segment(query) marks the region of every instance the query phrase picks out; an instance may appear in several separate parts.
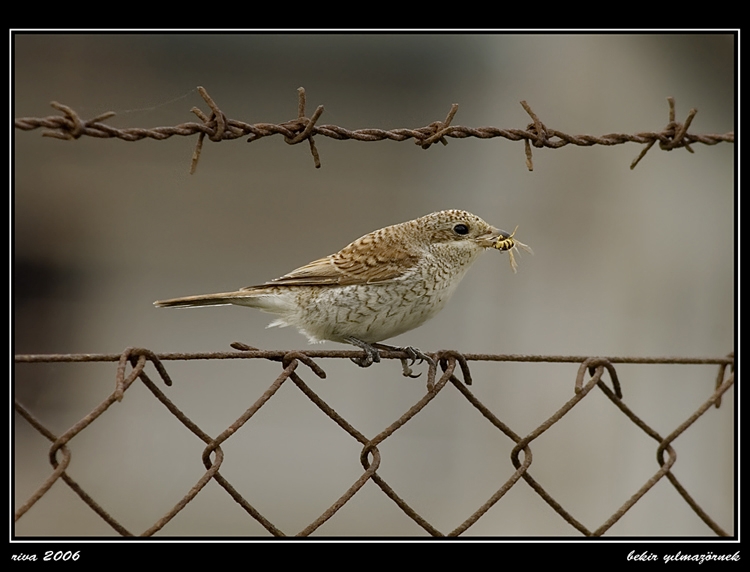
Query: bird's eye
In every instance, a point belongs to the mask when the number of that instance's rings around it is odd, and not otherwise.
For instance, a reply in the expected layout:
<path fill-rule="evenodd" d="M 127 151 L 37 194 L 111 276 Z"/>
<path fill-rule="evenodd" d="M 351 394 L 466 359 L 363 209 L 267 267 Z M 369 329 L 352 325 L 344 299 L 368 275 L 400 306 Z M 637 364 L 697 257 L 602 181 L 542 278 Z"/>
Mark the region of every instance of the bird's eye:
<path fill-rule="evenodd" d="M 469 230 L 468 226 L 464 224 L 456 224 L 453 229 L 456 233 L 460 235 L 464 235 L 468 234 Z"/>

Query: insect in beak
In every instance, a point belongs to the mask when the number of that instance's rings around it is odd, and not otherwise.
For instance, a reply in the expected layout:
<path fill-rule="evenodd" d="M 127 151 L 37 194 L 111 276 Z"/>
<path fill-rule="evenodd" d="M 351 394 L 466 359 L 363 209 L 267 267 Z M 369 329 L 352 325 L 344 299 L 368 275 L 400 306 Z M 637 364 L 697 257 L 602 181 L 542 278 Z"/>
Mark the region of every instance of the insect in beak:
<path fill-rule="evenodd" d="M 508 237 L 499 237 L 493 246 L 495 248 L 501 251 L 507 251 L 509 255 L 510 266 L 515 274 L 517 270 L 517 265 L 514 254 L 514 251 L 518 251 L 518 247 L 519 247 L 533 255 L 533 250 L 527 245 L 522 243 L 514 238 L 514 236 L 518 227 L 517 225 L 513 232 Z"/>

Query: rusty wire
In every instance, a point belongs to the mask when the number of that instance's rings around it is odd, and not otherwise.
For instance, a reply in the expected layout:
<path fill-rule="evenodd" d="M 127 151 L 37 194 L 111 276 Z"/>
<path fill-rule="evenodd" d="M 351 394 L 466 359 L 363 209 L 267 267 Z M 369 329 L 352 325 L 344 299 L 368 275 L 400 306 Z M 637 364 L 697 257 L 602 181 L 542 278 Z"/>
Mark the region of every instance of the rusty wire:
<path fill-rule="evenodd" d="M 599 136 L 587 135 L 570 135 L 546 126 L 525 100 L 520 103 L 533 121 L 524 129 L 504 129 L 488 126 L 475 128 L 451 125 L 458 110 L 458 104 L 453 104 L 445 119 L 420 128 L 384 130 L 375 128 L 351 130 L 336 125 L 317 125 L 324 109 L 322 105 L 318 106 L 310 119 L 305 115 L 306 97 L 304 88 L 298 88 L 298 114 L 295 119 L 278 124 L 268 123 L 249 124 L 245 122 L 228 118 L 204 88 L 196 88 L 212 112 L 208 115 L 194 106 L 191 110 L 202 122 L 191 122 L 168 127 L 118 129 L 102 122 L 116 114 L 107 112 L 85 121 L 70 107 L 54 101 L 50 105 L 63 114 L 39 118 L 15 118 L 15 128 L 25 130 L 45 128 L 43 135 L 68 140 L 86 136 L 102 138 L 117 138 L 127 141 L 137 141 L 147 138 L 163 140 L 176 135 L 185 136 L 199 135 L 192 159 L 190 173 L 195 172 L 205 138 L 217 142 L 249 136 L 248 143 L 273 135 L 283 135 L 287 144 L 294 145 L 307 140 L 316 168 L 320 168 L 321 162 L 313 137 L 319 135 L 338 140 L 377 141 L 387 140 L 398 141 L 414 139 L 416 144 L 425 150 L 438 141 L 446 145 L 448 137 L 461 139 L 470 137 L 485 139 L 500 137 L 513 141 L 524 141 L 527 169 L 533 170 L 532 147 L 556 149 L 570 144 L 580 146 L 604 145 L 609 146 L 632 142 L 646 145 L 629 167 L 634 168 L 657 141 L 661 149 L 668 151 L 683 147 L 692 153 L 691 144 L 715 145 L 721 142 L 734 142 L 734 131 L 723 134 L 693 134 L 687 132 L 698 110 L 691 108 L 684 122 L 677 122 L 674 97 L 667 98 L 669 106 L 669 121 L 662 130 L 631 134 L 613 133 Z"/>
<path fill-rule="evenodd" d="M 734 355 L 712 358 L 648 357 L 609 357 L 467 354 L 446 350 L 431 354 L 434 362 L 428 366 L 425 394 L 402 416 L 374 437 L 368 438 L 333 409 L 304 382 L 299 372 L 302 364 L 322 380 L 327 375 L 315 359 L 359 357 L 360 351 L 267 351 L 236 343 L 234 352 L 156 354 L 144 348 L 128 348 L 121 354 L 73 354 L 15 355 L 15 363 L 84 362 L 117 362 L 114 390 L 104 401 L 60 436 L 56 436 L 16 400 L 15 409 L 31 426 L 52 443 L 49 454 L 52 473 L 14 513 L 17 522 L 60 478 L 94 511 L 121 536 L 135 536 L 102 507 L 67 474 L 72 459 L 67 444 L 95 421 L 139 379 L 176 419 L 206 444 L 201 454 L 206 472 L 175 506 L 139 535 L 152 537 L 192 501 L 211 480 L 216 481 L 244 510 L 273 536 L 286 535 L 244 498 L 219 471 L 225 456 L 220 446 L 230 438 L 274 396 L 283 383 L 289 380 L 313 403 L 343 430 L 363 446 L 359 458 L 364 472 L 339 499 L 296 535 L 307 536 L 313 533 L 353 497 L 370 480 L 409 517 L 430 535 L 438 537 L 462 535 L 522 479 L 562 518 L 581 534 L 588 537 L 602 536 L 659 481 L 665 477 L 703 522 L 718 536 L 730 536 L 692 497 L 671 471 L 677 457 L 671 443 L 714 405 L 718 408 L 722 395 L 734 384 Z M 423 410 L 449 383 L 494 426 L 515 443 L 510 456 L 515 472 L 476 510 L 451 532 L 441 532 L 408 504 L 378 473 L 381 457 L 378 446 Z M 581 523 L 540 485 L 530 474 L 533 441 L 559 421 L 597 386 L 625 416 L 657 443 L 656 454 L 659 469 L 598 528 L 591 530 Z M 172 381 L 163 362 L 173 360 L 215 360 L 219 359 L 262 359 L 280 362 L 282 371 L 263 394 L 235 421 L 216 437 L 208 435 L 180 410 L 144 371 L 149 361 L 165 385 L 172 385 Z M 471 361 L 579 363 L 571 399 L 525 437 L 520 436 L 504 423 L 469 390 Z M 624 403 L 615 364 L 713 364 L 719 366 L 715 388 L 700 407 L 666 437 L 662 437 Z M 404 351 L 384 351 L 381 356 L 389 360 L 408 357 Z M 613 390 L 604 381 L 605 372 L 609 378 Z M 128 364 L 132 370 L 126 375 Z"/>

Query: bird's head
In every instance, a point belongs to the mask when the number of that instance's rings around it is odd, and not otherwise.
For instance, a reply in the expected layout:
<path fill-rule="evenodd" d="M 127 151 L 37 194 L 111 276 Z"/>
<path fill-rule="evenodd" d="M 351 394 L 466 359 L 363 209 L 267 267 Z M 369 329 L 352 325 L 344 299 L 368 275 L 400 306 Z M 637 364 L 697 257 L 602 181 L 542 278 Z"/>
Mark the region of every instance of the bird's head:
<path fill-rule="evenodd" d="M 514 270 L 513 250 L 520 246 L 531 252 L 530 248 L 514 239 L 515 232 L 509 233 L 492 226 L 476 215 L 462 210 L 444 210 L 411 221 L 419 231 L 426 247 L 435 254 L 464 262 L 472 262 L 484 249 L 491 248 L 509 252 Z"/>

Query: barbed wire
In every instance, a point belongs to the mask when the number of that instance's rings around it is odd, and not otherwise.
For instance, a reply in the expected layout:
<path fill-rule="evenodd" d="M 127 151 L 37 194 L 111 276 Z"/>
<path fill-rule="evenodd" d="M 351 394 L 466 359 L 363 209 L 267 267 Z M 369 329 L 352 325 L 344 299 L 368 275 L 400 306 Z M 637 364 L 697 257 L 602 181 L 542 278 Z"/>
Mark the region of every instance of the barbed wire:
<path fill-rule="evenodd" d="M 718 536 L 730 536 L 695 500 L 671 471 L 677 458 L 673 445 L 674 440 L 713 406 L 718 408 L 723 394 L 734 384 L 734 357 L 689 358 L 675 357 L 611 357 L 467 354 L 446 350 L 430 354 L 434 362 L 428 366 L 425 394 L 397 420 L 372 438 L 368 437 L 326 403 L 301 377 L 300 365 L 307 367 L 319 378 L 326 378 L 326 373 L 315 360 L 361 357 L 361 352 L 343 350 L 313 351 L 261 350 L 235 342 L 235 352 L 175 353 L 157 354 L 145 348 L 129 348 L 120 354 L 75 354 L 15 355 L 15 363 L 117 362 L 114 390 L 95 408 L 59 437 L 16 400 L 15 409 L 31 426 L 52 443 L 48 455 L 53 472 L 15 512 L 16 522 L 60 479 L 121 536 L 135 536 L 67 474 L 72 460 L 68 443 L 103 415 L 112 404 L 119 401 L 136 380 L 140 380 L 166 409 L 206 445 L 200 454 L 206 472 L 173 507 L 140 535 L 151 536 L 158 532 L 193 500 L 211 480 L 215 481 L 254 519 L 272 535 L 282 537 L 286 534 L 255 508 L 219 471 L 224 460 L 222 445 L 230 438 L 273 397 L 288 379 L 319 409 L 362 446 L 359 457 L 363 472 L 341 497 L 297 534 L 308 537 L 351 499 L 370 480 L 409 517 L 431 536 L 459 536 L 470 528 L 515 485 L 523 480 L 562 518 L 584 536 L 602 536 L 662 479 L 666 478 L 702 521 Z M 515 471 L 490 498 L 454 529 L 446 533 L 436 528 L 405 501 L 378 473 L 381 460 L 380 445 L 419 413 L 448 385 L 452 386 L 496 428 L 515 443 L 510 458 Z M 597 528 L 591 529 L 580 522 L 531 476 L 532 442 L 558 422 L 592 391 L 596 386 L 626 417 L 657 443 L 656 454 L 658 469 L 634 494 Z M 182 412 L 150 378 L 145 370 L 149 361 L 166 386 L 173 384 L 163 362 L 173 360 L 221 360 L 225 359 L 259 359 L 280 362 L 282 371 L 259 398 L 237 419 L 216 437 L 212 437 Z M 572 396 L 551 416 L 524 437 L 513 431 L 468 389 L 472 379 L 469 366 L 471 361 L 579 363 Z M 714 390 L 696 410 L 664 438 L 652 428 L 624 402 L 615 364 L 659 364 L 718 365 Z M 405 359 L 409 354 L 401 351 L 382 351 L 383 359 Z M 603 381 L 607 373 L 612 389 Z"/>
<path fill-rule="evenodd" d="M 662 130 L 631 134 L 613 133 L 599 136 L 587 135 L 571 135 L 546 126 L 525 100 L 520 103 L 533 121 L 524 129 L 505 129 L 487 126 L 475 128 L 451 125 L 458 110 L 458 104 L 453 104 L 445 119 L 420 128 L 383 130 L 374 128 L 351 130 L 336 125 L 317 125 L 324 109 L 323 105 L 318 106 L 310 119 L 305 115 L 306 97 L 304 88 L 298 88 L 298 117 L 280 124 L 266 123 L 251 124 L 227 117 L 204 88 L 199 86 L 198 91 L 211 110 L 209 116 L 195 106 L 191 110 L 203 123 L 189 122 L 174 126 L 149 128 L 115 128 L 102 122 L 114 116 L 114 112 L 107 112 L 85 121 L 70 107 L 54 101 L 50 105 L 64 114 L 39 118 L 15 118 L 15 128 L 25 130 L 45 128 L 43 135 L 68 140 L 87 136 L 101 138 L 117 138 L 127 141 L 138 141 L 146 138 L 162 140 L 175 136 L 199 135 L 193 155 L 190 172 L 195 172 L 205 138 L 217 142 L 249 136 L 248 143 L 273 135 L 282 135 L 286 143 L 293 145 L 308 141 L 316 169 L 322 165 L 313 137 L 319 135 L 338 140 L 377 141 L 387 140 L 400 141 L 412 139 L 425 150 L 438 141 L 446 145 L 448 137 L 459 139 L 471 137 L 485 139 L 500 137 L 513 141 L 524 141 L 527 169 L 533 170 L 532 147 L 556 149 L 570 144 L 580 146 L 604 145 L 609 146 L 632 142 L 644 144 L 644 148 L 631 164 L 632 170 L 657 142 L 662 150 L 669 151 L 679 148 L 685 148 L 692 153 L 691 144 L 715 145 L 721 142 L 734 142 L 734 131 L 723 134 L 693 134 L 687 132 L 698 110 L 691 108 L 684 122 L 677 122 L 674 97 L 667 98 L 669 106 L 669 121 Z"/>

